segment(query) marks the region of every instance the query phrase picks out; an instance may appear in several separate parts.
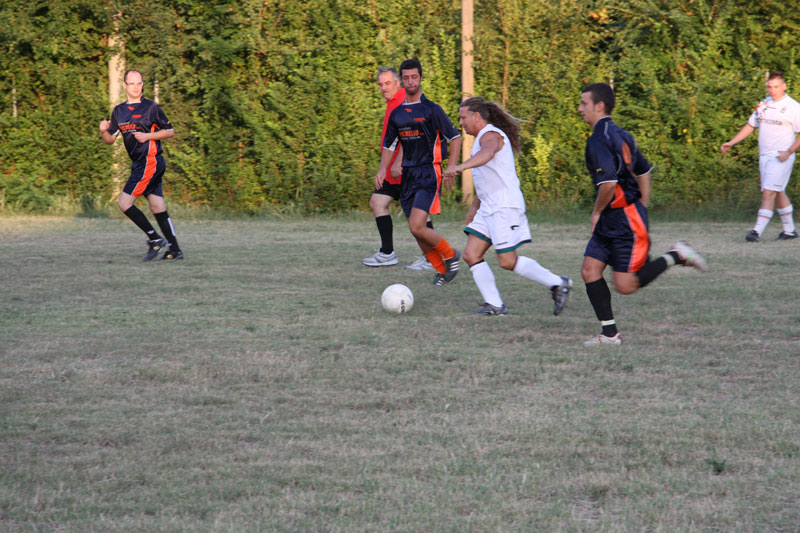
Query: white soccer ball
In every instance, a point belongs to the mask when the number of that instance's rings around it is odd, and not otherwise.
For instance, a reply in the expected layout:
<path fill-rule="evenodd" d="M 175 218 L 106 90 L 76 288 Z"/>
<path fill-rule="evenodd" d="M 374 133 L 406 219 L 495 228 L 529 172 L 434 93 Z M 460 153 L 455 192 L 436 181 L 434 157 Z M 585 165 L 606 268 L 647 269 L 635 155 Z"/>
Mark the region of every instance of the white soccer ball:
<path fill-rule="evenodd" d="M 382 307 L 387 311 L 397 313 L 409 313 L 413 307 L 414 301 L 414 297 L 412 292 L 407 286 L 400 284 L 394 284 L 387 287 L 382 294 L 381 301 Z"/>

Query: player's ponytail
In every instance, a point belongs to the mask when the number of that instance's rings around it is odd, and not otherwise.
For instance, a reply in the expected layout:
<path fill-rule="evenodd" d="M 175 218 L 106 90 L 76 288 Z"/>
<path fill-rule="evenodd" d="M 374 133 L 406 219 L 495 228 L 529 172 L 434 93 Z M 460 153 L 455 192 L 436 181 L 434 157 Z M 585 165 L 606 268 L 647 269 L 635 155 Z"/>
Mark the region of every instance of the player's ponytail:
<path fill-rule="evenodd" d="M 520 133 L 519 120 L 511 115 L 497 102 L 487 102 L 481 97 L 472 97 L 463 101 L 460 107 L 466 107 L 471 112 L 477 112 L 486 121 L 503 131 L 509 139 L 513 151 L 517 152 L 521 149 L 522 141 Z"/>

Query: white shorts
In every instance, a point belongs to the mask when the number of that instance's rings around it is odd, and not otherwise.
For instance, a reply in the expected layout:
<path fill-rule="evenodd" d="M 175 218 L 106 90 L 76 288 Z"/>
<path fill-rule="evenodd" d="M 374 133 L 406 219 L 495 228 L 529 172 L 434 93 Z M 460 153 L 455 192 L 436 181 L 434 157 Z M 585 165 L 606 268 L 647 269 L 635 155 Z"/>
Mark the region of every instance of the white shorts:
<path fill-rule="evenodd" d="M 464 231 L 468 234 L 472 234 L 493 245 L 497 254 L 514 250 L 523 244 L 531 241 L 531 235 L 525 211 L 521 209 L 511 208 L 504 208 L 488 215 L 480 207 L 473 220 Z"/>
<path fill-rule="evenodd" d="M 768 190 L 781 192 L 785 190 L 791 175 L 795 159 L 795 154 L 792 154 L 785 162 L 781 162 L 775 155 L 763 155 L 759 157 L 759 166 L 761 178 L 761 190 Z"/>

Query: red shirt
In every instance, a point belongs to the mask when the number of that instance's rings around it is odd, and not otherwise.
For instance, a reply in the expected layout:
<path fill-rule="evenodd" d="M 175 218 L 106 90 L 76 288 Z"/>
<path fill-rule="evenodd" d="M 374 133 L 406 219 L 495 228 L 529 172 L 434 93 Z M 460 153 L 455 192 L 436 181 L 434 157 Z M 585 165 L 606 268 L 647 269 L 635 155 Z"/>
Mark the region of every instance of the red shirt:
<path fill-rule="evenodd" d="M 383 128 L 381 138 L 381 147 L 383 147 L 383 142 L 385 138 L 389 117 L 394 109 L 403 103 L 406 97 L 406 93 L 404 88 L 400 88 L 394 96 L 394 97 L 386 102 L 386 109 L 383 124 Z M 385 180 L 391 184 L 401 184 L 401 177 L 396 178 L 392 177 L 390 169 L 397 156 L 397 151 L 395 151 L 393 155 L 389 166 L 387 169 Z"/>

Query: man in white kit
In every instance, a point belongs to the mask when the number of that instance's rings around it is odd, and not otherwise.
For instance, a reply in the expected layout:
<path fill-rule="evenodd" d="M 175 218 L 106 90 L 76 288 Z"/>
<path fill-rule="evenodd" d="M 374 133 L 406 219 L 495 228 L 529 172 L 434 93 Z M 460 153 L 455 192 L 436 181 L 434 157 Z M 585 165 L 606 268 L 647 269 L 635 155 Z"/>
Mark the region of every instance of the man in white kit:
<path fill-rule="evenodd" d="M 758 105 L 745 126 L 729 141 L 721 145 L 721 151 L 724 155 L 736 144 L 748 137 L 755 129 L 759 127 L 759 165 L 761 180 L 762 201 L 755 226 L 745 237 L 747 242 L 759 242 L 765 228 L 772 217 L 775 205 L 782 222 L 782 230 L 778 237 L 779 241 L 798 238 L 798 234 L 793 221 L 793 207 L 785 191 L 792 171 L 796 152 L 800 146 L 800 104 L 786 93 L 786 85 L 782 72 L 774 71 L 769 74 L 767 84 L 768 97 Z"/>
<path fill-rule="evenodd" d="M 473 314 L 487 316 L 506 315 L 507 310 L 497 288 L 493 272 L 483 258 L 489 247 L 494 246 L 499 265 L 505 269 L 550 288 L 554 302 L 554 315 L 558 315 L 566 305 L 572 282 L 570 278 L 556 275 L 531 258 L 516 255 L 516 248 L 531 241 L 530 229 L 525 214 L 525 203 L 516 171 L 514 153 L 522 146 L 517 121 L 495 102 L 486 102 L 482 97 L 473 97 L 462 102 L 459 111 L 459 122 L 466 132 L 475 137 L 469 159 L 445 171 L 445 177 L 454 178 L 456 173 L 472 168 L 476 193 L 474 201 L 466 216 L 467 242 L 463 254 L 485 303 Z"/>

